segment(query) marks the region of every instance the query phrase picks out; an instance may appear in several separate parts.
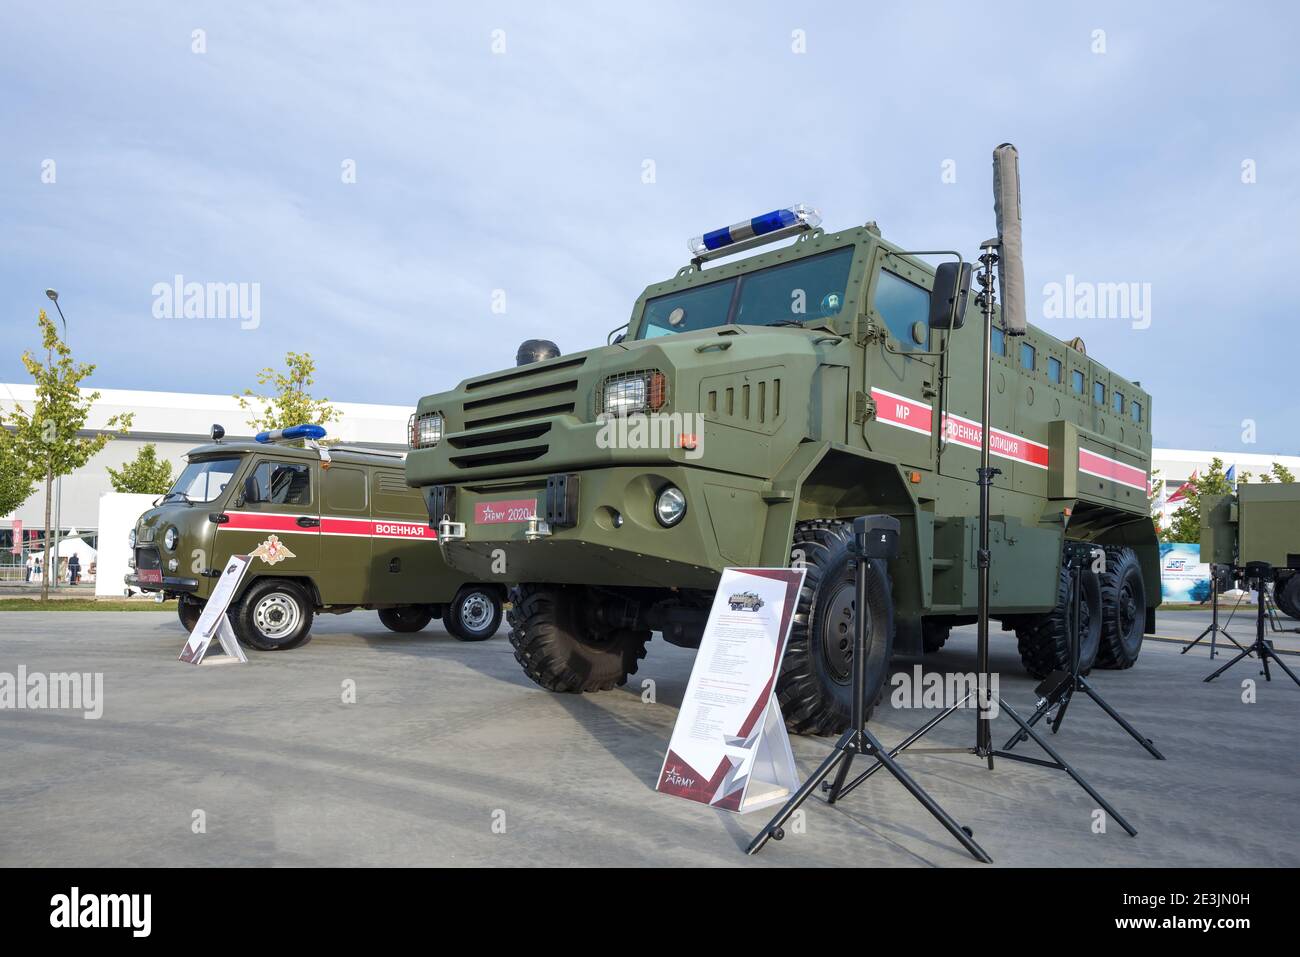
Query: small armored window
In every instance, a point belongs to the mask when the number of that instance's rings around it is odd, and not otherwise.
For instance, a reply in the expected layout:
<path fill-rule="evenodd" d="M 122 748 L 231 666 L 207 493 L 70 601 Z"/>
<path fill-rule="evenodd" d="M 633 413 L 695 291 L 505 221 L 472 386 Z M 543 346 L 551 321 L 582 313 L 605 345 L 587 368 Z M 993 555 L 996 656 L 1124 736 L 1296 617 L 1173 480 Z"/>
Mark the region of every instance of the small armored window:
<path fill-rule="evenodd" d="M 1112 398 L 1112 408 L 1115 413 L 1122 414 L 1125 409 L 1125 397 L 1122 392 L 1114 391 Z"/>
<path fill-rule="evenodd" d="M 1049 356 L 1048 361 L 1048 376 L 1050 381 L 1056 384 L 1062 383 L 1062 363 L 1058 358 Z"/>
<path fill-rule="evenodd" d="M 1003 330 L 996 326 L 992 326 L 991 331 L 991 351 L 993 355 L 1000 356 L 1005 356 L 1006 352 L 1005 343 L 1005 334 Z"/>
<path fill-rule="evenodd" d="M 1104 382 L 1099 380 L 1094 382 L 1094 387 L 1093 391 L 1094 401 L 1097 405 L 1105 406 L 1105 394 L 1106 390 Z"/>
<path fill-rule="evenodd" d="M 1082 395 L 1085 390 L 1085 377 L 1082 371 L 1076 370 L 1072 370 L 1072 388 L 1075 393 Z"/>
<path fill-rule="evenodd" d="M 1142 408 L 1142 404 L 1135 399 L 1130 406 L 1132 421 L 1139 424 L 1143 421 Z"/>
<path fill-rule="evenodd" d="M 1020 363 L 1023 368 L 1029 371 L 1034 371 L 1036 362 L 1036 348 L 1028 343 L 1022 343 L 1020 353 Z"/>

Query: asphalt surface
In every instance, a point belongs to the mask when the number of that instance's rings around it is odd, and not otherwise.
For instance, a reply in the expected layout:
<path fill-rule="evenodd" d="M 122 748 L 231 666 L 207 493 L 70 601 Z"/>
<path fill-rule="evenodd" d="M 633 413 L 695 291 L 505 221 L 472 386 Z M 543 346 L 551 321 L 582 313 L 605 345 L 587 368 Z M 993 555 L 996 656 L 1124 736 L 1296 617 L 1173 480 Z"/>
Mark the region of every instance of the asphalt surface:
<path fill-rule="evenodd" d="M 0 865 L 335 865 L 978 866 L 897 783 L 880 773 L 835 808 L 811 800 L 799 829 L 751 859 L 742 850 L 771 812 L 735 816 L 653 791 L 694 655 L 655 639 L 638 675 L 623 690 L 581 697 L 546 693 L 523 677 L 503 631 L 492 641 L 470 645 L 452 639 L 435 623 L 416 637 L 390 635 L 371 612 L 319 619 L 311 642 L 289 653 L 251 653 L 249 665 L 188 666 L 176 660 L 185 635 L 172 614 L 0 612 L 0 672 L 102 672 L 104 715 L 88 721 L 77 711 L 0 709 Z M 968 755 L 912 755 L 905 765 L 1002 865 L 1119 867 L 1136 866 L 1300 866 L 1300 836 L 1290 820 L 1300 799 L 1300 689 L 1281 675 L 1266 684 L 1249 661 L 1209 685 L 1200 680 L 1213 667 L 1202 647 L 1182 656 L 1176 643 L 1148 641 L 1135 669 L 1093 673 L 1096 689 L 1162 749 L 1169 760 L 1155 761 L 1090 701 L 1077 698 L 1055 743 L 1064 755 L 1140 832 L 1132 839 L 1113 820 L 1095 834 L 1095 803 L 1062 772 L 1000 760 L 993 772 Z M 1032 709 L 1034 682 L 1020 670 L 1013 638 L 995 631 L 991 649 L 1003 696 L 1023 714 Z M 933 712 L 891 707 L 887 696 L 871 726 L 882 741 L 895 743 Z M 964 673 L 975 667 L 973 628 L 965 628 L 925 667 Z M 974 712 L 958 712 L 927 740 L 930 745 L 968 745 L 974 737 Z M 801 773 L 812 771 L 833 744 L 829 739 L 794 738 Z M 1161 615 L 1157 633 L 1196 627 L 1194 611 Z M 1000 743 L 1013 727 L 1005 714 L 994 726 Z M 1242 701 L 1246 680 L 1255 681 L 1255 703 Z M 643 701 L 643 679 L 654 681 L 654 702 Z M 342 700 L 347 682 L 355 682 L 355 704 Z"/>

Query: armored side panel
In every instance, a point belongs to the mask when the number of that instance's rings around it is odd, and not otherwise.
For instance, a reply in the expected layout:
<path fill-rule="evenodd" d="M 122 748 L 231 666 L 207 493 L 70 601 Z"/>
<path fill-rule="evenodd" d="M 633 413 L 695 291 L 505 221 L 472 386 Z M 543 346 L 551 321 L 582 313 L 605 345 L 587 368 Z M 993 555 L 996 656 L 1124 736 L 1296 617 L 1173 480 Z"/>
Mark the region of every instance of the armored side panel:
<path fill-rule="evenodd" d="M 1237 500 L 1233 495 L 1203 495 L 1200 500 L 1200 558 L 1202 562 L 1225 565 L 1235 564 L 1237 559 Z"/>
<path fill-rule="evenodd" d="M 1300 568 L 1300 483 L 1248 483 L 1238 487 L 1238 551 L 1240 562 L 1265 561 L 1277 567 Z"/>

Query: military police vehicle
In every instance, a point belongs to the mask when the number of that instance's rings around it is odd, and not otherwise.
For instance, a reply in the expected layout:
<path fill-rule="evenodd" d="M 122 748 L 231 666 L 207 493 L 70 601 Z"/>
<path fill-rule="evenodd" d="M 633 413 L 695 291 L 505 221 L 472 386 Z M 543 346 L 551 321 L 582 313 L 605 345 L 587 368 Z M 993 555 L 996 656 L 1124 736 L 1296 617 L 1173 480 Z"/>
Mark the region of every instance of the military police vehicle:
<path fill-rule="evenodd" d="M 728 599 L 729 608 L 733 611 L 746 611 L 757 612 L 764 604 L 763 600 L 755 593 L 751 592 L 744 592 L 731 595 Z"/>
<path fill-rule="evenodd" d="M 359 608 L 378 609 L 381 622 L 393 632 L 417 632 L 438 616 L 452 635 L 467 642 L 488 639 L 499 629 L 504 591 L 500 583 L 480 584 L 444 565 L 419 492 L 405 485 L 402 454 L 348 446 L 320 447 L 313 441 L 325 434 L 319 426 L 301 426 L 259 434 L 258 441 L 221 441 L 225 431 L 214 425 L 212 443 L 195 448 L 171 490 L 138 520 L 131 537 L 133 571 L 126 576 L 127 584 L 178 601 L 179 617 L 190 631 L 231 554 L 248 554 L 252 560 L 228 613 L 238 638 L 259 650 L 288 650 L 307 640 L 315 613 L 337 614 Z M 276 443 L 306 439 L 307 448 Z"/>
<path fill-rule="evenodd" d="M 1200 500 L 1201 520 L 1200 557 L 1203 562 L 1240 567 L 1250 562 L 1265 562 L 1274 567 L 1273 595 L 1277 605 L 1289 617 L 1300 619 L 1300 483 L 1246 483 L 1238 486 L 1236 495 L 1203 495 Z"/>
<path fill-rule="evenodd" d="M 627 325 L 611 332 L 608 345 L 467 379 L 454 390 L 424 397 L 418 403 L 406 481 L 422 489 L 448 562 L 476 581 L 504 577 L 514 585 L 509 633 L 519 661 L 532 680 L 553 691 L 580 692 L 612 688 L 636 671 L 653 631 L 675 644 L 696 647 L 723 567 L 805 565 L 807 571 L 777 689 L 788 726 L 801 733 L 840 732 L 850 720 L 852 635 L 857 615 L 868 615 L 867 702 L 876 701 L 892 655 L 938 650 L 953 625 L 972 622 L 977 611 L 977 472 L 981 440 L 982 316 L 960 281 L 884 239 L 874 223 L 826 234 L 814 209 L 792 206 L 695 239 L 692 262 L 640 294 Z M 997 473 L 991 491 L 991 614 L 1018 637 L 1022 662 L 1036 676 L 1065 665 L 1068 648 L 1064 540 L 1094 542 L 1105 558 L 1083 577 L 1082 664 L 1125 669 L 1135 662 L 1160 597 L 1158 547 L 1147 504 L 1151 401 L 1144 389 L 1088 356 L 1079 340 L 1067 344 L 1032 326 L 1020 339 L 1005 335 L 998 310 L 993 337 L 990 444 Z M 902 526 L 902 556 L 872 574 L 868 608 L 856 608 L 850 546 L 855 515 L 896 515 Z M 727 254 L 793 235 L 793 242 L 738 261 L 706 265 Z"/>

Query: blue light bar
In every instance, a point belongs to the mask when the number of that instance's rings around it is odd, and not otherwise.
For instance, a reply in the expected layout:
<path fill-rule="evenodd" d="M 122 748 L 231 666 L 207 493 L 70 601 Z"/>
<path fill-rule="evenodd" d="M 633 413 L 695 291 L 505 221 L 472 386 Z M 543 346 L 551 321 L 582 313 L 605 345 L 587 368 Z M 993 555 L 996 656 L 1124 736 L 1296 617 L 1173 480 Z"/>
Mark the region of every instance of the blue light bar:
<path fill-rule="evenodd" d="M 291 441 L 301 439 L 318 440 L 325 437 L 326 431 L 322 426 L 313 424 L 301 424 L 280 429 L 260 432 L 254 438 L 260 443 L 272 443 L 280 441 Z"/>
<path fill-rule="evenodd" d="M 814 228 L 820 224 L 821 218 L 817 210 L 804 204 L 774 210 L 733 225 L 712 231 L 691 239 L 688 245 L 694 258 L 706 259 L 762 243 L 776 240 L 797 232 Z"/>

